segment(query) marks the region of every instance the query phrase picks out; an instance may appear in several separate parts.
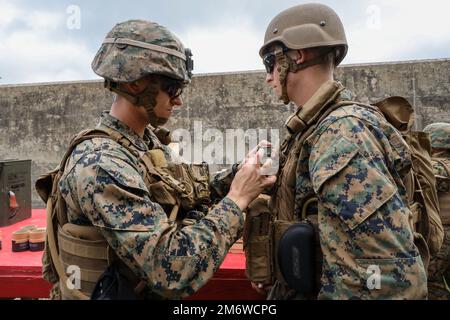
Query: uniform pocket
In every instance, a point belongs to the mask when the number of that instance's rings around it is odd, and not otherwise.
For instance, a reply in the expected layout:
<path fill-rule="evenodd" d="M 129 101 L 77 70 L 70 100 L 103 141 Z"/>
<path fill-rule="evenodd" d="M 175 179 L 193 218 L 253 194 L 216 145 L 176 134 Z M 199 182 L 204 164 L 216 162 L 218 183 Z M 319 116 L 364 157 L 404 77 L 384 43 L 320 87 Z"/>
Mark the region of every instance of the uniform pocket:
<path fill-rule="evenodd" d="M 342 170 L 347 167 L 349 163 L 357 154 L 360 148 L 355 144 L 343 137 L 340 137 L 337 142 L 326 150 L 321 150 L 319 157 L 314 157 L 314 163 L 309 163 L 313 187 L 316 194 L 320 192 L 322 185 L 328 180 L 339 173 Z"/>
<path fill-rule="evenodd" d="M 357 266 L 361 281 L 361 299 L 406 299 L 411 300 L 422 299 L 426 299 L 427 295 L 427 278 L 421 257 L 419 255 L 415 257 L 405 258 L 373 259 L 356 259 Z"/>
<path fill-rule="evenodd" d="M 373 214 L 397 192 L 397 187 L 392 182 L 387 175 L 382 173 L 377 167 L 376 162 L 381 160 L 371 159 L 370 161 L 359 153 L 359 147 L 355 144 L 341 137 L 335 147 L 331 147 L 317 158 L 313 165 L 312 176 L 313 186 L 315 191 L 319 197 L 321 205 L 338 216 L 347 226 L 351 230 L 356 228 Z"/>

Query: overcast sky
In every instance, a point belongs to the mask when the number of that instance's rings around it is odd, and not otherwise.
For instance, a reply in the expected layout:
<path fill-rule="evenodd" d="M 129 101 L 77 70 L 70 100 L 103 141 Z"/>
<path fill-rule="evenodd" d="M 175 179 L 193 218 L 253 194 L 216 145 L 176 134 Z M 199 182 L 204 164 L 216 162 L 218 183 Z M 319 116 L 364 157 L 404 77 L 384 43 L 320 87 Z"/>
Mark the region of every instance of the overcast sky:
<path fill-rule="evenodd" d="M 167 27 L 179 36 L 186 46 L 192 49 L 195 62 L 195 73 L 208 73 L 230 71 L 259 70 L 263 68 L 258 53 L 267 25 L 275 15 L 291 6 L 312 1 L 270 0 L 166 0 L 162 1 L 148 0 L 110 1 L 86 0 L 42 0 L 38 1 L 24 0 L 0 0 L 0 84 L 99 79 L 90 68 L 90 64 L 106 33 L 118 22 L 130 19 L 143 19 L 155 21 Z M 350 49 L 343 64 L 423 59 L 450 58 L 450 1 L 444 0 L 411 1 L 401 0 L 325 0 L 320 2 L 331 6 L 340 16 L 346 29 Z"/>

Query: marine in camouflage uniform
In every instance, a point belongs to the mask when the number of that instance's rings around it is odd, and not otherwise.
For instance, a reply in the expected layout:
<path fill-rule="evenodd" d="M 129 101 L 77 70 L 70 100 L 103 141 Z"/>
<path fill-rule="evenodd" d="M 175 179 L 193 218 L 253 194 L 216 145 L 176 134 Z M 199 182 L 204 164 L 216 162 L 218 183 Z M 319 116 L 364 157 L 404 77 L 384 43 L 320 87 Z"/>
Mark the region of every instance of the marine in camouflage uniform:
<path fill-rule="evenodd" d="M 109 132 L 108 136 L 87 139 L 78 144 L 68 158 L 58 186 L 66 207 L 68 224 L 80 226 L 94 226 L 116 256 L 136 277 L 145 281 L 148 293 L 145 297 L 174 298 L 184 297 L 192 294 L 205 284 L 219 267 L 232 244 L 241 236 L 244 219 L 242 209 L 267 186 L 267 177 L 259 176 L 252 180 L 248 178 L 249 172 L 254 175 L 255 166 L 248 166 L 237 174 L 233 182 L 222 184 L 227 190 L 220 189 L 216 178 L 215 194 L 220 193 L 223 199 L 214 199 L 217 203 L 206 211 L 206 216 L 201 215 L 186 226 L 170 219 L 169 214 L 164 207 L 165 195 L 162 189 L 152 190 L 145 179 L 147 173 L 140 163 L 142 156 L 152 151 L 161 150 L 164 159 L 157 159 L 168 167 L 180 163 L 180 159 L 167 146 L 162 144 L 150 127 L 146 127 L 141 134 L 113 115 L 114 103 L 111 112 L 104 112 L 96 129 Z M 127 113 L 136 113 L 135 117 L 147 118 L 153 126 L 162 125 L 169 119 L 156 110 L 164 101 L 170 107 L 181 104 L 181 88 L 190 81 L 192 68 L 189 53 L 169 30 L 155 23 L 139 20 L 130 20 L 117 25 L 110 31 L 92 63 L 93 70 L 105 79 L 105 86 L 118 94 L 123 107 L 128 105 Z M 148 76 L 159 76 L 141 93 L 132 92 L 124 83 L 140 82 Z M 58 280 L 50 269 L 44 269 L 44 277 L 53 282 Z M 49 256 L 44 256 L 44 262 L 52 261 Z M 113 136 L 121 137 L 114 141 Z"/>
<path fill-rule="evenodd" d="M 278 277 L 268 296 L 270 299 L 425 299 L 427 295 L 426 273 L 418 249 L 415 245 L 410 220 L 412 214 L 407 205 L 406 190 L 402 181 L 404 172 L 408 171 L 411 161 L 408 147 L 401 135 L 376 108 L 352 103 L 344 103 L 339 108 L 335 105 L 352 99 L 352 94 L 339 83 L 333 80 L 332 71 L 343 59 L 347 51 L 347 42 L 341 21 L 332 9 L 320 4 L 307 4 L 293 7 L 282 12 L 274 18 L 267 28 L 264 44 L 260 51 L 267 71 L 266 81 L 286 104 L 291 100 L 299 106 L 296 112 L 287 121 L 288 135 L 281 150 L 279 174 L 271 204 L 276 221 L 299 222 L 306 199 L 317 197 L 317 215 L 308 216 L 309 220 L 313 221 L 320 237 L 320 246 L 323 263 L 320 269 L 320 258 L 316 266 L 321 277 L 316 292 L 306 295 L 299 294 Z M 373 269 L 380 272 L 380 288 L 369 286 Z M 315 90 L 308 92 L 308 81 L 316 85 Z M 308 117 L 299 116 L 303 112 L 309 112 Z"/>
<path fill-rule="evenodd" d="M 137 159 L 128 150 L 107 138 L 98 138 L 81 143 L 74 151 L 66 167 L 65 174 L 60 183 L 60 189 L 68 207 L 69 222 L 80 225 L 94 225 L 107 240 L 115 252 L 131 269 L 142 278 L 146 278 L 152 285 L 152 291 L 164 297 L 175 298 L 192 294 L 208 281 L 221 264 L 229 248 L 241 235 L 243 223 L 243 214 L 237 205 L 227 198 L 222 200 L 208 212 L 205 218 L 194 225 L 179 230 L 176 224 L 169 221 L 166 213 L 160 205 L 151 201 L 149 191 L 144 183 Z M 144 152 L 161 146 L 157 138 L 148 131 L 143 139 L 118 120 L 105 113 L 102 117 L 100 125 L 116 130 L 132 141 L 133 145 Z M 172 160 L 168 148 L 164 146 L 165 155 L 169 165 Z"/>
<path fill-rule="evenodd" d="M 450 299 L 450 210 L 450 141 L 450 123 L 434 123 L 426 127 L 424 131 L 430 134 L 432 150 L 432 162 L 437 184 L 437 188 L 440 204 L 440 213 L 445 233 L 445 237 L 440 252 L 435 256 L 431 258 L 430 264 L 428 270 L 428 281 L 429 299 L 436 300 L 446 300 Z"/>

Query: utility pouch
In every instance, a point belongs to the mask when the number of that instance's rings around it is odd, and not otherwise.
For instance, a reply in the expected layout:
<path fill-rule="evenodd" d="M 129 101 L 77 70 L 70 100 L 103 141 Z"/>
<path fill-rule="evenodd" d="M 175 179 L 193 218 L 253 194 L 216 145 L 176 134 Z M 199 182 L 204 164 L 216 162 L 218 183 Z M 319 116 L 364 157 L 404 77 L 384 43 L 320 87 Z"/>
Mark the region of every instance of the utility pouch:
<path fill-rule="evenodd" d="M 207 163 L 197 164 L 192 164 L 180 163 L 169 167 L 174 176 L 174 178 L 181 182 L 186 192 L 181 193 L 181 207 L 186 210 L 191 210 L 200 204 L 207 203 L 210 197 L 209 184 L 209 169 Z"/>
<path fill-rule="evenodd" d="M 128 280 L 124 276 L 120 274 L 117 267 L 113 264 L 106 269 L 97 282 L 95 287 L 91 295 L 91 300 L 138 300 L 143 298 L 138 296 L 135 292 L 134 288 Z"/>
<path fill-rule="evenodd" d="M 274 253 L 273 257 L 274 273 L 276 279 L 285 285 L 288 285 L 282 274 L 278 260 L 278 251 L 280 247 L 280 241 L 282 237 L 288 228 L 296 222 L 291 221 L 281 220 L 275 220 L 273 224 L 273 247 Z"/>
<path fill-rule="evenodd" d="M 176 197 L 176 192 L 169 186 L 164 182 L 162 181 L 158 181 L 148 186 L 148 188 L 151 194 L 152 200 L 163 206 L 173 206 L 177 204 Z"/>
<path fill-rule="evenodd" d="M 289 287 L 295 289 L 298 293 L 305 294 L 312 294 L 315 290 L 316 275 L 315 274 L 315 233 L 313 225 L 308 221 L 303 221 L 291 225 L 283 234 L 280 239 L 277 247 L 278 251 L 277 258 L 277 263 L 279 270 Z"/>
<path fill-rule="evenodd" d="M 248 206 L 243 236 L 243 243 L 246 260 L 246 275 L 253 283 L 268 284 L 273 284 L 272 274 L 273 276 L 272 251 L 272 216 L 269 209 L 268 204 L 270 197 L 266 195 L 261 195 Z"/>
<path fill-rule="evenodd" d="M 199 164 L 185 164 L 193 185 L 193 188 L 197 201 L 204 201 L 210 198 L 209 183 L 209 168 L 207 163 L 205 162 Z"/>

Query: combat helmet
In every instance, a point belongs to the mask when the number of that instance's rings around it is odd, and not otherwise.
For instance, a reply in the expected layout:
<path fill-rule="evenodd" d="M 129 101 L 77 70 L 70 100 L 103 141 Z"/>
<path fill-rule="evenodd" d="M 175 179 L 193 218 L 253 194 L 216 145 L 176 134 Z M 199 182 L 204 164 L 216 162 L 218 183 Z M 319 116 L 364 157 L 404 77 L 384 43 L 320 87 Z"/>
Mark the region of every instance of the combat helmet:
<path fill-rule="evenodd" d="M 336 66 L 340 64 L 347 54 L 348 46 L 344 28 L 342 23 L 339 17 L 334 10 L 325 5 L 316 3 L 309 3 L 295 6 L 283 11 L 273 18 L 268 27 L 265 34 L 264 43 L 259 52 L 264 61 L 267 71 L 272 72 L 266 67 L 272 63 L 272 69 L 276 60 L 280 66 L 280 81 L 283 92 L 280 98 L 287 104 L 289 101 L 286 90 L 286 78 L 288 72 L 295 72 L 313 65 L 322 63 L 331 52 L 334 52 L 334 65 Z M 319 47 L 330 50 L 324 50 L 321 55 L 302 64 L 296 64 L 290 57 L 285 54 L 289 49 L 294 50 L 313 48 L 319 48 Z M 275 51 L 269 53 L 268 50 L 275 45 Z"/>
<path fill-rule="evenodd" d="M 450 123 L 434 123 L 425 127 L 423 131 L 429 134 L 430 135 L 431 145 L 433 148 L 442 149 L 450 149 Z"/>
<path fill-rule="evenodd" d="M 91 65 L 94 72 L 105 79 L 105 87 L 131 101 L 133 104 L 146 107 L 152 121 L 153 126 L 163 125 L 168 119 L 155 119 L 153 111 L 156 101 L 157 88 L 149 88 L 140 94 L 133 94 L 124 90 L 119 83 L 130 83 L 151 75 L 159 75 L 181 82 L 183 86 L 191 81 L 193 66 L 192 54 L 190 50 L 185 48 L 179 39 L 168 29 L 154 22 L 142 20 L 129 20 L 116 24 L 106 36 Z"/>

